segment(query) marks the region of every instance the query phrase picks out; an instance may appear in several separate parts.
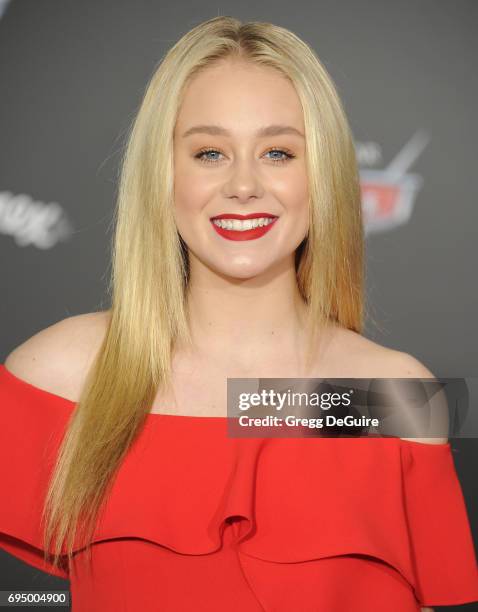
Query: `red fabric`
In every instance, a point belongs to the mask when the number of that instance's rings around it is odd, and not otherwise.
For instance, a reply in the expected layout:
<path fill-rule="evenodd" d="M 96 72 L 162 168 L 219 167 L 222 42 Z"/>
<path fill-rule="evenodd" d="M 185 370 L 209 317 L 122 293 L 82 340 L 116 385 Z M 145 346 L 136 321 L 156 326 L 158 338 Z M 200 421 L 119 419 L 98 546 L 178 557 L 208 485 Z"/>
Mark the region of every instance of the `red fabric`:
<path fill-rule="evenodd" d="M 40 516 L 49 476 L 74 403 L 22 381 L 0 364 L 0 547 L 33 566 L 70 580 L 73 612 L 185 611 L 206 612 L 288 611 L 367 612 L 374 610 L 405 612 L 419 610 L 421 606 L 450 605 L 478 601 L 478 569 L 465 503 L 455 468 L 450 443 L 434 445 L 389 438 L 227 438 L 227 418 L 151 415 L 120 468 L 106 507 L 97 526 L 92 547 L 93 573 L 86 572 L 84 550 L 76 545 L 72 565 L 59 572 L 43 565 Z"/>

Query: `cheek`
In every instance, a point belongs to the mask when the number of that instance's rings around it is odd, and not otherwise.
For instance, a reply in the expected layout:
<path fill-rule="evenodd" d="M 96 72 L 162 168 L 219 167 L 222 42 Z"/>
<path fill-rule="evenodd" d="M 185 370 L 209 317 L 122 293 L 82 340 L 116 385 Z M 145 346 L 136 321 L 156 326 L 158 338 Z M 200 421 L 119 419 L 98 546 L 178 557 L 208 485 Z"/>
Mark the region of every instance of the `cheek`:
<path fill-rule="evenodd" d="M 185 173 L 177 172 L 175 176 L 174 189 L 174 197 L 175 207 L 177 214 L 182 216 L 196 213 L 202 209 L 207 203 L 210 191 L 210 189 L 206 181 L 199 176 L 192 173 Z"/>
<path fill-rule="evenodd" d="M 295 217 L 301 223 L 307 222 L 308 218 L 308 187 L 307 176 L 302 172 L 288 178 L 286 182 L 283 183 L 281 191 L 281 199 L 286 205 L 289 213 Z"/>
<path fill-rule="evenodd" d="M 292 178 L 294 180 L 289 180 L 283 197 L 283 202 L 285 203 L 287 210 L 289 238 L 295 247 L 299 245 L 307 234 L 309 230 L 309 197 L 307 177 L 300 173 Z"/>
<path fill-rule="evenodd" d="M 214 182 L 208 174 L 203 168 L 198 167 L 197 162 L 193 162 L 187 157 L 185 153 L 179 152 L 176 158 L 174 172 L 174 194 L 176 207 L 185 213 L 192 211 L 196 212 L 205 206 L 212 196 L 215 187 Z"/>

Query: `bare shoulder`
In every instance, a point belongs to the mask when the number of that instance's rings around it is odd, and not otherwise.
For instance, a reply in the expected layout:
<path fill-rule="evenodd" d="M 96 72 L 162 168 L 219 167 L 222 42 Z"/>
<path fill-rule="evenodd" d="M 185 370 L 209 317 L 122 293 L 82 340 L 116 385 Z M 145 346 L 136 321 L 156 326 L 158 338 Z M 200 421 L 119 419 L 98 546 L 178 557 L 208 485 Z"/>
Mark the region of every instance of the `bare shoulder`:
<path fill-rule="evenodd" d="M 381 345 L 351 330 L 341 328 L 336 331 L 332 344 L 332 352 L 334 359 L 347 364 L 343 377 L 358 378 L 417 378 L 424 379 L 436 377 L 428 367 L 414 356 L 408 353 Z M 448 442 L 448 438 L 401 438 L 405 440 L 434 444 L 443 444 Z"/>
<path fill-rule="evenodd" d="M 392 362 L 389 366 L 392 372 L 388 377 L 403 378 L 413 378 L 424 379 L 436 377 L 424 364 L 412 355 L 405 352 L 396 351 L 396 355 L 393 356 Z M 422 443 L 435 444 L 444 444 L 448 443 L 448 438 L 444 437 L 425 438 L 418 437 L 414 438 L 400 438 L 403 440 Z M 446 401 L 442 393 L 442 400 Z"/>
<path fill-rule="evenodd" d="M 16 347 L 6 358 L 4 364 L 9 371 L 19 378 L 39 388 L 74 401 L 80 396 L 82 386 L 90 366 L 100 347 L 107 329 L 111 315 L 110 311 L 99 311 L 67 317 L 41 330 Z"/>
<path fill-rule="evenodd" d="M 330 348 L 330 356 L 335 362 L 340 363 L 345 370 L 344 377 L 379 378 L 435 378 L 434 374 L 421 362 L 410 354 L 380 344 L 352 330 L 341 328 L 335 328 L 332 337 Z"/>

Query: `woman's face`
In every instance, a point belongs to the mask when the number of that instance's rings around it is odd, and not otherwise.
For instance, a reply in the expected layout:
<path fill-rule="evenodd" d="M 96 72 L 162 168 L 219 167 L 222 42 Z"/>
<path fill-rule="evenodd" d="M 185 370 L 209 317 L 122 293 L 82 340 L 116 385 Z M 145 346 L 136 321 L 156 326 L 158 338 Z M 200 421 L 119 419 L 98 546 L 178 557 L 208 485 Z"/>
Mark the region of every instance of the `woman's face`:
<path fill-rule="evenodd" d="M 178 230 L 188 248 L 192 270 L 196 259 L 224 276 L 245 279 L 259 275 L 287 258 L 291 258 L 308 231 L 308 190 L 305 159 L 305 144 L 303 114 L 298 96 L 292 84 L 284 77 L 272 69 L 238 61 L 224 60 L 194 77 L 186 90 L 174 131 L 174 175 L 175 217 Z M 234 215 L 240 216 L 258 215 L 257 220 L 233 221 Z M 226 216 L 220 227 L 211 220 L 219 216 Z"/>

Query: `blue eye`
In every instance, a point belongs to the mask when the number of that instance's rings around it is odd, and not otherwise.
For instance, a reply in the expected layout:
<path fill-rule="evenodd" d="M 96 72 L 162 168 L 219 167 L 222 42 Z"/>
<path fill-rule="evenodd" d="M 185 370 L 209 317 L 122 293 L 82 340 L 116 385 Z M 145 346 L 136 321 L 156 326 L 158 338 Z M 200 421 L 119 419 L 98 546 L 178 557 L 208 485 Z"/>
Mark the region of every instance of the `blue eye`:
<path fill-rule="evenodd" d="M 196 156 L 195 154 L 195 158 L 199 159 L 201 162 L 206 163 L 215 163 L 216 160 L 204 157 L 202 157 L 206 154 L 213 153 L 220 153 L 216 150 L 212 149 L 207 149 L 200 151 Z"/>
<path fill-rule="evenodd" d="M 273 148 L 266 151 L 266 154 L 271 153 L 281 153 L 284 157 L 273 159 L 274 158 L 269 158 L 273 163 L 278 164 L 284 163 L 291 159 L 296 157 L 289 151 L 277 148 Z M 218 159 L 212 159 L 205 157 L 208 154 L 212 153 L 221 155 L 220 151 L 211 148 L 209 149 L 204 149 L 198 152 L 194 157 L 203 163 L 217 163 Z"/>
<path fill-rule="evenodd" d="M 272 162 L 279 163 L 284 162 L 295 157 L 294 155 L 284 150 L 278 149 L 271 149 L 265 153 L 280 153 L 286 157 L 271 159 Z"/>

